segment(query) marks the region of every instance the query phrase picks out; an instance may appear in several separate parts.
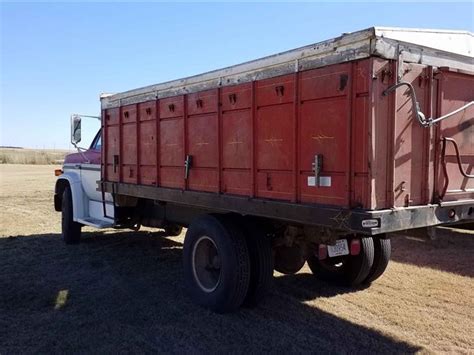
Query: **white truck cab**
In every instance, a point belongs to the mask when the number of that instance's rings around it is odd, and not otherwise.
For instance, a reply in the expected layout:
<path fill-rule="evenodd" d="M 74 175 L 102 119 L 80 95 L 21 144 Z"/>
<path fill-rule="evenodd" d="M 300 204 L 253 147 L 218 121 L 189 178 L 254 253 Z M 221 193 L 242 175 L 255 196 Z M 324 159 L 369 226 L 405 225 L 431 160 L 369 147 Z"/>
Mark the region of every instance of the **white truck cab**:
<path fill-rule="evenodd" d="M 81 115 L 71 115 L 71 143 L 78 149 L 77 153 L 67 155 L 55 185 L 54 203 L 55 211 L 62 211 L 62 225 L 63 237 L 66 243 L 75 243 L 79 242 L 81 227 L 85 225 L 92 226 L 96 228 L 106 228 L 114 226 L 114 206 L 113 199 L 110 193 L 103 193 L 97 188 L 101 179 L 102 141 L 101 130 L 98 131 L 90 146 L 86 149 L 78 146 L 81 140 L 81 121 L 82 117 L 101 119 L 100 117 Z"/>

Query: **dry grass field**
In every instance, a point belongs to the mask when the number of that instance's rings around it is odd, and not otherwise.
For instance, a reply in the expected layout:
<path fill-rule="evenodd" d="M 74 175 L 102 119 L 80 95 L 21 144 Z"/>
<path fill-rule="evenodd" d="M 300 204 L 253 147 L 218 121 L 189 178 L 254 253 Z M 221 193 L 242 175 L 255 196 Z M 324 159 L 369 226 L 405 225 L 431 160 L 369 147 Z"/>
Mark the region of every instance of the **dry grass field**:
<path fill-rule="evenodd" d="M 57 164 L 58 162 L 63 160 L 66 154 L 70 153 L 70 151 L 64 150 L 42 149 L 28 149 L 4 148 L 0 148 L 0 164 L 42 164 L 40 165 L 49 164 Z"/>
<path fill-rule="evenodd" d="M 97 231 L 86 229 L 83 243 L 77 246 L 65 246 L 60 239 L 59 214 L 53 211 L 54 166 L 0 165 L 0 354 L 19 353 L 84 352 L 92 353 L 141 352 L 234 352 L 351 353 L 474 352 L 474 233 L 443 230 L 437 240 L 431 241 L 398 237 L 393 240 L 393 260 L 384 276 L 367 289 L 353 291 L 316 282 L 306 267 L 296 275 L 288 276 L 275 274 L 274 285 L 270 295 L 259 307 L 228 315 L 217 315 L 197 307 L 188 299 L 183 288 L 181 264 L 182 238 L 162 238 L 159 232 Z"/>

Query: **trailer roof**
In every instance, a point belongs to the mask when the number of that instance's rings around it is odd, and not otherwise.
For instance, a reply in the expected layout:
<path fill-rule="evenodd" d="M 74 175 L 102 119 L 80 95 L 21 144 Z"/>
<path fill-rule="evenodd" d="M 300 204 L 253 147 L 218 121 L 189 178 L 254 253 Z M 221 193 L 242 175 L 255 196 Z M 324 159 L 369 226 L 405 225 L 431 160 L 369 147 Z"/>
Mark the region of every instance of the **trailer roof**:
<path fill-rule="evenodd" d="M 109 108 L 166 97 L 252 81 L 343 62 L 375 56 L 387 59 L 397 60 L 401 59 L 405 62 L 417 63 L 440 67 L 447 67 L 470 72 L 474 72 L 474 33 L 463 31 L 378 27 L 372 27 L 367 29 L 350 33 L 345 33 L 338 37 L 273 55 L 197 75 L 144 87 L 112 95 L 108 94 L 101 95 L 102 109 Z"/>

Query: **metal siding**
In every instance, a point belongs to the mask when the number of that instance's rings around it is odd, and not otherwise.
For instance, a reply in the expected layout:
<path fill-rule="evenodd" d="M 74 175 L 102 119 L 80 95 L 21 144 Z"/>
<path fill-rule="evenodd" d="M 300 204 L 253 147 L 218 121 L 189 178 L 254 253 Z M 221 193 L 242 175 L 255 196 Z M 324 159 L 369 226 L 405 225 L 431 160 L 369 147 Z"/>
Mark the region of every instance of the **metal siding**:
<path fill-rule="evenodd" d="M 147 185 L 156 185 L 157 180 L 156 171 L 156 122 L 153 120 L 149 120 L 140 122 L 139 144 L 140 158 L 139 162 L 140 168 L 140 183 Z"/>
<path fill-rule="evenodd" d="M 167 187 L 184 188 L 184 161 L 185 157 L 184 142 L 185 137 L 184 132 L 184 95 L 175 97 L 159 100 L 159 116 L 160 120 L 159 129 L 159 138 L 160 186 Z"/>
<path fill-rule="evenodd" d="M 372 58 L 350 63 L 343 63 L 252 82 L 110 109 L 103 110 L 104 148 L 103 158 L 104 165 L 103 178 L 108 181 L 157 186 L 283 200 L 297 203 L 380 209 L 409 204 L 427 204 L 442 188 L 445 181 L 440 164 L 439 138 L 443 136 L 453 137 L 460 146 L 464 170 L 472 174 L 474 151 L 474 111 L 472 107 L 432 129 L 421 128 L 414 117 L 411 103 L 403 88 L 386 97 L 381 93 L 396 82 L 397 62 L 378 58 Z M 433 81 L 431 67 L 404 63 L 405 73 L 403 79 L 413 83 L 423 112 L 442 115 L 474 99 L 473 75 L 444 71 Z M 447 146 L 449 189 L 474 189 L 473 181 L 462 177 L 458 170 L 452 148 Z M 312 166 L 315 154 L 323 155 L 323 169 L 320 176 L 331 176 L 331 187 L 308 186 L 308 177 L 315 175 Z M 447 195 L 445 199 L 474 198 L 474 192 Z M 187 154 L 192 156 L 193 162 L 186 181 L 184 163 Z M 114 158 L 118 157 L 118 165 L 114 170 Z M 404 192 L 398 188 L 404 180 Z"/>
<path fill-rule="evenodd" d="M 217 102 L 218 100 L 217 89 L 212 90 L 204 91 L 187 95 L 187 112 L 189 116 L 203 114 L 208 113 L 217 112 L 218 107 Z"/>
<path fill-rule="evenodd" d="M 124 182 L 131 183 L 137 183 L 137 171 L 136 167 L 137 163 L 137 138 L 136 123 L 128 123 L 122 125 L 122 151 L 121 168 L 122 178 Z"/>
<path fill-rule="evenodd" d="M 300 124 L 300 165 L 301 173 L 300 177 L 301 201 L 315 203 L 342 205 L 349 205 L 349 188 L 348 184 L 350 157 L 349 151 L 350 147 L 349 131 L 351 115 L 350 97 L 352 80 L 350 63 L 312 70 L 301 73 L 300 85 L 301 89 Z M 312 165 L 316 153 L 323 156 L 323 165 L 321 176 L 331 176 L 331 186 L 308 186 L 308 176 L 314 176 Z"/>
<path fill-rule="evenodd" d="M 426 135 L 430 130 L 421 126 L 418 122 L 414 114 L 414 110 L 410 96 L 405 88 L 401 88 L 396 91 L 395 135 L 394 158 L 394 168 L 395 172 L 393 184 L 394 204 L 397 208 L 410 205 L 417 205 L 425 203 L 424 198 L 424 186 L 426 182 L 424 162 L 426 158 L 426 148 L 427 143 Z M 424 84 L 425 66 L 410 64 L 404 64 L 405 74 L 401 80 L 411 83 L 415 89 L 416 95 L 421 107 L 422 112 L 427 112 L 426 91 L 430 86 Z"/>
<path fill-rule="evenodd" d="M 244 84 L 231 86 L 222 88 L 220 95 L 220 101 L 223 112 L 227 111 L 251 108 L 252 102 L 252 83 L 246 83 Z"/>
<path fill-rule="evenodd" d="M 439 123 L 439 138 L 446 137 L 454 139 L 458 145 L 463 169 L 467 174 L 474 175 L 474 106 L 470 106 L 469 108 Z M 474 76 L 444 70 L 439 74 L 440 88 L 440 102 L 438 116 L 444 115 L 474 100 Z M 442 201 L 452 201 L 462 199 L 474 199 L 474 179 L 469 179 L 461 175 L 458 166 L 454 146 L 448 142 L 446 152 L 446 164 L 449 182 L 447 186 L 448 190 Z M 440 167 L 437 179 L 437 189 L 440 194 L 446 181 L 443 173 L 443 169 Z M 455 192 L 450 192 L 450 190 L 458 190 Z M 438 156 L 438 162 L 442 156 Z"/>
<path fill-rule="evenodd" d="M 394 119 L 393 106 L 394 108 L 394 95 L 383 96 L 383 91 L 395 83 L 396 79 L 396 71 L 393 64 L 389 61 L 377 58 L 371 58 L 371 69 L 372 73 L 370 82 L 369 107 L 368 143 L 369 171 L 369 202 L 365 207 L 371 209 L 380 209 L 385 208 L 391 204 L 389 195 L 393 195 L 392 189 L 391 178 L 393 163 L 393 156 L 391 152 L 393 141 L 392 127 Z"/>
<path fill-rule="evenodd" d="M 137 120 L 137 112 L 136 105 L 128 105 L 122 107 L 122 119 L 121 123 L 123 124 L 130 123 L 135 123 Z"/>
<path fill-rule="evenodd" d="M 219 161 L 218 126 L 218 91 L 216 89 L 187 95 L 187 102 L 186 109 L 187 115 L 186 119 L 187 123 L 186 141 L 187 147 L 187 154 L 192 157 L 192 165 L 189 172 L 188 185 L 189 189 L 194 190 L 211 191 L 218 192 L 218 169 Z"/>
<path fill-rule="evenodd" d="M 237 85 L 221 89 L 220 94 L 221 111 L 220 115 L 221 151 L 221 192 L 240 195 L 251 195 L 252 189 L 252 178 L 251 174 L 252 168 L 252 85 L 248 84 Z"/>
<path fill-rule="evenodd" d="M 183 96 L 175 96 L 173 97 L 167 98 L 159 100 L 159 113 L 160 119 L 182 117 L 184 113 L 184 105 Z"/>
<path fill-rule="evenodd" d="M 114 168 L 114 156 L 119 156 L 120 152 L 119 125 L 119 121 L 120 109 L 116 108 L 105 110 L 104 123 L 104 142 L 103 140 L 105 163 L 106 178 L 108 181 L 119 182 L 119 176 L 120 166 L 118 165 Z"/>
<path fill-rule="evenodd" d="M 369 205 L 369 178 L 368 149 L 369 99 L 369 84 L 371 80 L 371 65 L 370 60 L 361 60 L 352 64 L 353 68 L 352 112 L 351 143 L 351 207 L 362 207 Z"/>
<path fill-rule="evenodd" d="M 196 190 L 217 191 L 218 157 L 218 129 L 217 114 L 213 113 L 191 116 L 188 119 L 188 130 L 187 134 L 188 154 L 192 156 L 192 165 L 190 172 L 188 184 L 190 189 Z"/>
<path fill-rule="evenodd" d="M 257 196 L 261 197 L 291 200 L 294 194 L 293 163 L 294 156 L 293 149 L 294 108 L 293 104 L 295 87 L 294 76 L 288 75 L 256 82 L 256 122 L 255 126 L 256 132 L 256 170 Z"/>

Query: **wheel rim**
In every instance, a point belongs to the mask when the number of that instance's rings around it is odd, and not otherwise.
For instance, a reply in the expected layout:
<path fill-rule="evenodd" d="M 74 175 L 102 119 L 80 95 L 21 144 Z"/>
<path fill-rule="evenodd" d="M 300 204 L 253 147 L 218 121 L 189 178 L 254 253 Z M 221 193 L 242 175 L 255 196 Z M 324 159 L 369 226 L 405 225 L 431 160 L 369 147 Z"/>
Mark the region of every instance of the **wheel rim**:
<path fill-rule="evenodd" d="M 197 284 L 204 292 L 209 293 L 214 291 L 219 285 L 221 273 L 221 268 L 218 250 L 213 240 L 207 236 L 201 236 L 194 245 L 192 255 L 192 260 L 193 274 Z"/>

